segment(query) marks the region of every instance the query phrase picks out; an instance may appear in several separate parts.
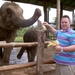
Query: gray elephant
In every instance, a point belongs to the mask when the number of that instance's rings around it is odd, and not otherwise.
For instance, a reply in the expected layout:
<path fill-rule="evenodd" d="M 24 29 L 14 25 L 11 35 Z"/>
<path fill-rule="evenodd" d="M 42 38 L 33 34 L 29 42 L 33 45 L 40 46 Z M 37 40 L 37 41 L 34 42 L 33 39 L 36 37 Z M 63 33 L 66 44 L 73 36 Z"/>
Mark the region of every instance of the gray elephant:
<path fill-rule="evenodd" d="M 22 56 L 25 50 L 26 50 L 28 59 L 28 62 L 30 62 L 34 61 L 37 49 L 37 46 L 33 46 L 31 47 L 21 47 L 21 48 L 17 56 L 17 57 L 19 60 Z M 38 37 L 38 33 L 37 29 L 33 28 L 30 29 L 24 34 L 23 39 L 24 42 L 37 42 L 38 40 L 37 35 Z M 44 31 L 46 36 L 45 39 L 45 41 L 49 41 L 50 40 L 48 35 L 48 31 L 46 30 Z M 46 48 L 47 48 L 46 44 L 45 47 Z"/>
<path fill-rule="evenodd" d="M 13 42 L 16 36 L 16 33 L 19 28 L 20 30 L 20 27 L 27 27 L 31 25 L 36 22 L 41 15 L 41 10 L 37 8 L 34 13 L 32 17 L 28 19 L 24 19 L 23 14 L 23 10 L 22 9 L 18 4 L 10 2 L 6 2 L 1 6 L 0 11 L 0 41 L 6 41 L 7 43 L 12 42 Z M 5 48 L 4 51 L 3 56 L 2 53 L 2 48 L 0 48 L 0 54 L 2 55 L 0 55 L 2 58 L 2 64 L 9 64 L 9 59 L 11 52 L 12 48 L 10 46 L 9 48 Z"/>

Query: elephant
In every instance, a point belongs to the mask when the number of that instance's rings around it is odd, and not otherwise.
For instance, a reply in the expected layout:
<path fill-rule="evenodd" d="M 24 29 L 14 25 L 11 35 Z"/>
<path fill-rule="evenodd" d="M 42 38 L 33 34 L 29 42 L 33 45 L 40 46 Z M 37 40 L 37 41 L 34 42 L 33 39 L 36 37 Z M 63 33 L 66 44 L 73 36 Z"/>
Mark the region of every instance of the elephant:
<path fill-rule="evenodd" d="M 34 13 L 33 16 L 28 19 L 25 19 L 23 16 L 23 10 L 18 4 L 11 2 L 6 2 L 1 6 L 0 11 L 0 41 L 6 41 L 6 43 L 14 42 L 16 36 L 17 30 L 19 30 L 22 26 L 22 28 L 31 26 L 32 25 L 38 20 L 41 15 L 41 10 L 38 8 L 36 8 Z M 0 46 L 0 56 L 2 59 L 2 64 L 4 65 L 8 65 L 9 64 L 9 60 L 12 48 L 13 47 L 8 47 L 4 48 L 4 52 L 2 54 L 2 49 Z"/>
<path fill-rule="evenodd" d="M 25 51 L 26 49 L 28 60 L 28 62 L 33 62 L 35 58 L 37 51 L 37 46 L 25 47 L 24 46 L 22 47 L 21 48 L 18 54 L 17 53 L 17 58 L 20 59 Z M 38 33 L 37 29 L 33 28 L 32 28 L 27 31 L 25 33 L 23 37 L 23 39 L 24 43 L 31 42 L 37 42 L 38 40 L 37 35 L 38 37 Z M 45 36 L 46 34 L 45 41 L 49 41 L 50 40 L 48 34 L 49 31 L 45 30 L 44 31 Z M 45 48 L 47 48 L 47 46 L 45 44 Z"/>

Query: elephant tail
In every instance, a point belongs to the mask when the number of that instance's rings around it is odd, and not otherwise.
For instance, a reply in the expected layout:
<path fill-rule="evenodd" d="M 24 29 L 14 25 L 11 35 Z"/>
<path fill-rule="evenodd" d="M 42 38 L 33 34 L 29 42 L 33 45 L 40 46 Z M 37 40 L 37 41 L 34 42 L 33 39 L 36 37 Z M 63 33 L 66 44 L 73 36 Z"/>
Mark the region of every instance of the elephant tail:
<path fill-rule="evenodd" d="M 19 52 L 17 56 L 18 59 L 22 59 L 21 58 L 25 50 L 25 47 L 22 47 Z"/>

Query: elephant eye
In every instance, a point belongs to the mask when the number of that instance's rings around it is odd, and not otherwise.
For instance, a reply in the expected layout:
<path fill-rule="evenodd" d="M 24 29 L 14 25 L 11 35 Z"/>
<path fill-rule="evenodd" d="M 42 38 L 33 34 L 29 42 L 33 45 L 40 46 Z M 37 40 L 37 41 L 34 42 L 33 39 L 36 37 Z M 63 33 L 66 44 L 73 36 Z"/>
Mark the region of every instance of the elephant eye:
<path fill-rule="evenodd" d="M 7 10 L 7 14 L 10 18 L 12 14 L 12 13 L 11 9 L 8 8 Z"/>

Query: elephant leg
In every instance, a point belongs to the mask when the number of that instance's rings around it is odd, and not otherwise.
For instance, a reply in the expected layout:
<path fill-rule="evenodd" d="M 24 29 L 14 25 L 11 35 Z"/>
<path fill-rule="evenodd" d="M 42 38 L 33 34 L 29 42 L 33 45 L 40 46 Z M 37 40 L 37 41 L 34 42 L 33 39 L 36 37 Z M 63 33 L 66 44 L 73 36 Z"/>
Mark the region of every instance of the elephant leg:
<path fill-rule="evenodd" d="M 35 59 L 37 48 L 35 47 L 33 47 L 31 51 L 31 61 L 34 61 Z"/>
<path fill-rule="evenodd" d="M 12 48 L 13 47 L 7 47 L 9 48 L 4 48 L 4 52 L 3 56 L 2 65 L 8 65 L 9 64 L 10 56 Z"/>
<path fill-rule="evenodd" d="M 19 52 L 17 56 L 17 57 L 19 60 L 22 56 L 25 50 L 25 47 L 22 47 Z"/>
<path fill-rule="evenodd" d="M 0 47 L 0 57 L 2 60 L 3 56 L 2 47 Z"/>
<path fill-rule="evenodd" d="M 36 52 L 36 47 L 30 47 L 32 48 L 28 48 L 27 51 L 28 58 L 28 62 L 33 62 L 35 58 Z"/>
<path fill-rule="evenodd" d="M 31 57 L 30 48 L 27 48 L 26 50 L 27 52 L 28 62 L 31 62 Z"/>

